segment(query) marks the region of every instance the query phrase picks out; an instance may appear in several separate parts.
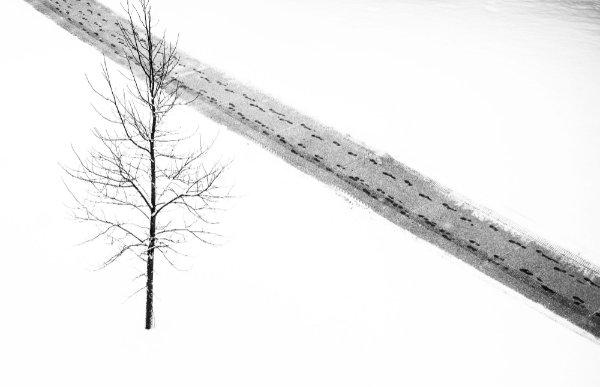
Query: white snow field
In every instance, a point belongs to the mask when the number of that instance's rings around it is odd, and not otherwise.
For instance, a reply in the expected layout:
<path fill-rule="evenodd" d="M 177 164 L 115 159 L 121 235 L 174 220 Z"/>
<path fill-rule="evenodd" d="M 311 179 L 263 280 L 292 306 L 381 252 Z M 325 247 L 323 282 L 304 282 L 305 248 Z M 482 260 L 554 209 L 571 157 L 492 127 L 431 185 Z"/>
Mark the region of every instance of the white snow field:
<path fill-rule="evenodd" d="M 567 320 L 596 337 L 600 337 L 600 270 L 580 257 L 496 219 L 489 211 L 482 211 L 437 183 L 389 156 L 372 150 L 271 97 L 234 79 L 190 56 L 180 54 L 180 60 L 173 75 L 183 90 L 195 99 L 194 106 L 218 122 L 258 143 L 297 168 L 351 195 L 382 216 L 403 228 L 432 243 Z M 38 10 L 81 39 L 87 42 L 118 63 L 124 64 L 125 53 L 121 46 L 125 44 L 118 36 L 118 27 L 123 21 L 111 10 L 92 0 L 27 0 Z M 469 152 L 469 146 L 462 144 L 455 152 Z M 414 272 L 406 274 L 422 277 L 427 282 L 428 275 Z M 355 98 L 370 98 L 369 94 L 356 94 Z"/>
<path fill-rule="evenodd" d="M 334 192 L 194 112 L 184 115 L 209 134 L 219 132 L 218 151 L 235 160 L 230 174 L 237 197 L 223 216 L 224 245 L 216 249 L 198 245 L 194 256 L 182 263 L 191 270 L 182 273 L 165 266 L 158 274 L 157 330 L 149 335 L 142 331 L 142 298 L 134 298 L 121 304 L 139 285 L 130 281 L 137 273 L 128 261 L 102 272 L 89 271 L 102 255 L 101 247 L 72 247 L 86 233 L 68 219 L 63 203 L 68 201 L 57 162 L 70 161 L 70 143 L 80 146 L 89 139 L 87 129 L 98 122 L 89 104 L 91 99 L 83 74 L 97 72 L 101 56 L 22 2 L 1 5 L 8 20 L 2 26 L 6 42 L 4 110 L 7 117 L 1 169 L 6 188 L 0 193 L 7 217 L 2 226 L 6 263 L 2 276 L 1 352 L 8 370 L 1 375 L 11 385 L 51 384 L 98 385 L 113 383 L 196 385 L 442 385 L 598 385 L 600 379 L 598 345 L 560 326 L 459 261 L 362 208 L 344 201 Z M 465 1 L 442 7 L 438 3 L 340 2 L 191 3 L 154 1 L 164 27 L 181 34 L 183 50 L 378 149 L 382 150 L 451 188 L 589 259 L 600 256 L 596 234 L 598 185 L 592 177 L 600 170 L 598 146 L 598 47 L 593 44 L 597 33 L 591 11 L 582 9 L 565 18 L 551 2 L 523 7 L 500 1 L 483 7 Z"/>

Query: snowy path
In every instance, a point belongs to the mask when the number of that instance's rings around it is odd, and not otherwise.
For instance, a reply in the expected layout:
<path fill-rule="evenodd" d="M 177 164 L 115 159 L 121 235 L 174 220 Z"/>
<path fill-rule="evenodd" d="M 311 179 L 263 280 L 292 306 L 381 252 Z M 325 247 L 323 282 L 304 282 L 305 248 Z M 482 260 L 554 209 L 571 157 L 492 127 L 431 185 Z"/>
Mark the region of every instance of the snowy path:
<path fill-rule="evenodd" d="M 193 95 L 200 94 L 195 106 L 214 119 L 256 142 L 306 173 L 353 196 L 390 221 L 434 244 L 516 291 L 537 302 L 596 337 L 600 339 L 600 272 L 590 264 L 572 254 L 495 219 L 493 215 L 486 213 L 459 199 L 446 189 L 390 157 L 378 154 L 353 140 L 280 103 L 259 91 L 249 88 L 186 55 L 181 53 L 181 64 L 176 74 L 182 88 Z M 117 24 L 120 18 L 107 8 L 92 0 L 25 0 L 70 32 L 98 49 L 118 63 L 125 63 L 117 36 Z M 411 273 L 426 281 L 427 273 Z"/>

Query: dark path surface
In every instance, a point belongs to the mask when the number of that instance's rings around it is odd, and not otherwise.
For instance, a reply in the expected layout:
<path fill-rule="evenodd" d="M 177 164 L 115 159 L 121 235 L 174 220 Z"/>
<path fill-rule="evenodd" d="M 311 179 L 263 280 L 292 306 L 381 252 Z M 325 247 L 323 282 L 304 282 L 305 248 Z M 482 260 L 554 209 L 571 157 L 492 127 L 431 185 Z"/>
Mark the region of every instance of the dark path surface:
<path fill-rule="evenodd" d="M 600 339 L 600 273 L 597 268 L 564 250 L 519 231 L 498 221 L 469 204 L 457 200 L 451 192 L 413 170 L 387 156 L 377 154 L 336 131 L 323 125 L 256 90 L 246 87 L 221 73 L 182 53 L 176 76 L 182 88 L 191 95 L 201 94 L 195 104 L 198 109 L 237 132 L 253 140 L 304 172 L 355 197 L 385 218 L 434 244 L 516 291 L 551 310 L 555 313 L 596 337 Z M 117 26 L 121 19 L 107 8 L 93 0 L 25 0 L 73 34 L 103 52 L 106 56 L 119 63 L 125 63 Z M 412 273 L 426 280 L 428 273 Z"/>

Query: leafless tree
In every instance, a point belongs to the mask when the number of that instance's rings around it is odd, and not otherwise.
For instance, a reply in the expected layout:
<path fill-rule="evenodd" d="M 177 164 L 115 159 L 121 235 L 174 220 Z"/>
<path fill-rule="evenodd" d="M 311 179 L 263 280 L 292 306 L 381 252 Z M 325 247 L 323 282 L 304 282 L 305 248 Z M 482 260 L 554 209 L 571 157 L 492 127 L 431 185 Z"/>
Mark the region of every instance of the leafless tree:
<path fill-rule="evenodd" d="M 125 77 L 124 86 L 119 87 L 105 60 L 101 66 L 104 86 L 101 90 L 88 81 L 93 91 L 105 105 L 103 110 L 94 107 L 105 123 L 105 129 L 94 128 L 92 132 L 99 145 L 84 157 L 76 149 L 77 167 L 64 169 L 68 176 L 86 188 L 84 193 L 76 193 L 74 187 L 69 188 L 75 200 L 75 216 L 79 221 L 95 223 L 99 230 L 90 240 L 104 238 L 117 248 L 100 267 L 105 267 L 127 255 L 132 255 L 145 262 L 145 286 L 138 291 L 146 290 L 145 329 L 153 327 L 154 261 L 160 257 L 173 265 L 173 257 L 181 253 L 178 246 L 191 238 L 212 244 L 214 234 L 204 228 L 212 222 L 209 218 L 218 200 L 225 198 L 218 183 L 225 166 L 217 163 L 206 169 L 205 155 L 208 148 L 201 147 L 200 142 L 191 142 L 194 136 L 187 136 L 165 124 L 165 116 L 177 106 L 188 103 L 173 75 L 178 62 L 177 45 L 166 42 L 164 33 L 160 38 L 155 36 L 151 8 L 148 0 L 136 0 L 135 6 L 127 2 L 124 6 L 128 19 L 127 23 L 120 25 L 120 37 L 127 61 L 126 71 L 120 74 Z"/>

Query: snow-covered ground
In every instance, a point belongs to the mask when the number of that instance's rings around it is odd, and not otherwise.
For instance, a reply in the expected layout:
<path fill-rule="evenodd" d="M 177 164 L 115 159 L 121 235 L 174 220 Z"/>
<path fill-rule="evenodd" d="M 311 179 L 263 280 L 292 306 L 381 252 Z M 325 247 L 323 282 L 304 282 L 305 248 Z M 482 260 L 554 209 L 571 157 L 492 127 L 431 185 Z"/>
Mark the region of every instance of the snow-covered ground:
<path fill-rule="evenodd" d="M 1 385 L 274 385 L 492 385 L 596 386 L 600 384 L 600 346 L 564 328 L 450 256 L 341 198 L 338 194 L 194 112 L 184 115 L 210 135 L 220 133 L 215 151 L 235 160 L 229 174 L 237 197 L 229 202 L 219 231 L 227 235 L 220 248 L 196 247 L 196 256 L 181 262 L 184 273 L 159 265 L 157 283 L 157 329 L 150 333 L 143 331 L 143 297 L 125 299 L 141 285 L 131 280 L 138 272 L 128 261 L 101 272 L 90 271 L 102 256 L 102 247 L 74 246 L 87 233 L 68 218 L 67 199 L 58 162 L 71 162 L 70 145 L 86 146 L 90 127 L 99 123 L 89 104 L 91 99 L 83 74 L 98 74 L 99 55 L 26 4 L 18 1 L 2 3 L 4 50 L 3 137 L 0 164 L 4 221 L 0 226 L 5 261 L 0 276 L 0 351 Z M 598 229 L 600 186 L 595 178 L 600 171 L 600 110 L 596 106 L 600 96 L 600 25 L 592 9 L 577 9 L 582 2 L 527 2 L 253 1 L 196 2 L 153 0 L 163 26 L 181 34 L 181 47 L 192 55 L 391 155 L 481 204 L 600 264 Z M 407 271 L 424 273 L 421 279 L 406 275 Z M 114 9 L 119 1 L 104 1 Z"/>

